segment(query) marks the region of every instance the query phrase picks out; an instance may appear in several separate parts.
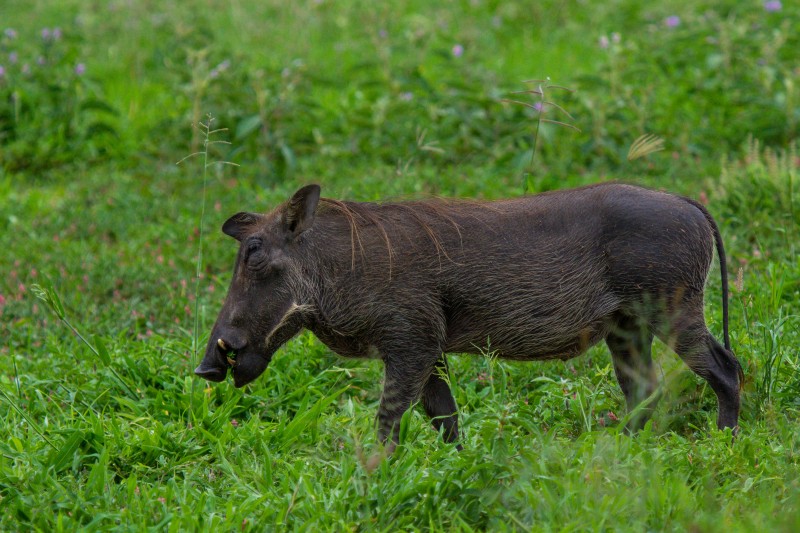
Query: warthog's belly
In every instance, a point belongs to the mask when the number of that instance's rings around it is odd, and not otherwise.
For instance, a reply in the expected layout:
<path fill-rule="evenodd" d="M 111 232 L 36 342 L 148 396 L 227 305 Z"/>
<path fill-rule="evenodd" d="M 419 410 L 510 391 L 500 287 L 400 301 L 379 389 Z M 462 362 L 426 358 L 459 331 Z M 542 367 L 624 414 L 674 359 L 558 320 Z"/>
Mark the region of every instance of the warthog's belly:
<path fill-rule="evenodd" d="M 613 315 L 620 309 L 621 300 L 608 290 L 595 293 L 588 289 L 579 292 L 571 300 L 559 298 L 558 291 L 555 287 L 552 291 L 538 292 L 531 290 L 528 298 L 518 305 L 500 312 L 493 306 L 481 304 L 483 294 L 475 294 L 468 304 L 456 306 L 448 318 L 446 351 L 479 354 L 491 353 L 501 358 L 518 360 L 559 359 L 565 360 L 579 355 L 604 338 L 608 334 Z M 598 281 L 594 286 L 602 286 Z"/>
<path fill-rule="evenodd" d="M 584 327 L 573 330 L 572 334 L 554 335 L 552 331 L 548 334 L 543 334 L 531 326 L 527 331 L 523 328 L 493 332 L 487 331 L 470 339 L 460 338 L 447 345 L 446 352 L 496 356 L 504 359 L 519 360 L 538 360 L 557 359 L 566 360 L 578 356 L 603 339 L 608 334 L 609 326 L 607 320 L 599 320 Z"/>

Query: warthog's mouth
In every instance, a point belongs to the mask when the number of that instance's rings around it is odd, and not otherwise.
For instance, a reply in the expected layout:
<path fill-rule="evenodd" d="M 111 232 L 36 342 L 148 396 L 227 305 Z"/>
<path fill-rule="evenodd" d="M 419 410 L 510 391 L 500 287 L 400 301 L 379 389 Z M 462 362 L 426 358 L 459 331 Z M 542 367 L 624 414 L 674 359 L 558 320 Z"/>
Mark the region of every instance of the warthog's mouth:
<path fill-rule="evenodd" d="M 236 350 L 229 346 L 222 338 L 217 338 L 217 344 L 222 354 L 225 358 L 229 368 L 232 368 L 236 366 Z"/>
<path fill-rule="evenodd" d="M 266 355 L 263 353 L 251 351 L 239 351 L 232 357 L 226 357 L 233 379 L 235 387 L 239 388 L 253 381 L 257 378 L 264 372 L 272 357 L 272 354 Z"/>

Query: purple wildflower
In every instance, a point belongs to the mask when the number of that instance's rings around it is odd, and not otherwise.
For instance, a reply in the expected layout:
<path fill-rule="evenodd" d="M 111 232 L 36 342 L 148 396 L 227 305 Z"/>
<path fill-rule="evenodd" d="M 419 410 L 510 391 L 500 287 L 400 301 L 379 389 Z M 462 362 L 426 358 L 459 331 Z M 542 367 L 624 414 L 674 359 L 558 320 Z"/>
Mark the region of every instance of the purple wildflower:
<path fill-rule="evenodd" d="M 10 63 L 12 64 L 16 64 L 18 60 L 18 56 L 17 52 L 13 51 L 9 53 L 8 58 Z"/>
<path fill-rule="evenodd" d="M 4 35 L 9 39 L 15 39 L 17 36 L 17 32 L 12 28 L 6 28 L 4 31 Z"/>
<path fill-rule="evenodd" d="M 542 102 L 540 101 L 536 102 L 533 104 L 535 110 L 540 113 L 543 112 L 544 108 L 544 106 Z"/>
<path fill-rule="evenodd" d="M 602 49 L 606 49 L 608 48 L 610 43 L 609 39 L 606 35 L 602 35 L 599 39 L 599 47 Z"/>
<path fill-rule="evenodd" d="M 86 71 L 86 67 L 84 63 L 79 63 L 75 66 L 74 70 L 75 74 L 79 76 L 83 75 Z"/>
<path fill-rule="evenodd" d="M 21 72 L 26 75 L 30 73 L 30 66 L 28 63 L 24 63 L 21 69 Z"/>
<path fill-rule="evenodd" d="M 210 71 L 209 77 L 213 79 L 219 77 L 219 75 L 227 70 L 230 67 L 231 61 L 226 59 Z"/>
<path fill-rule="evenodd" d="M 670 28 L 674 28 L 680 25 L 681 21 L 680 17 L 676 15 L 672 15 L 672 16 L 667 17 L 664 22 L 665 25 Z"/>
<path fill-rule="evenodd" d="M 400 94 L 400 99 L 403 101 L 411 101 L 413 98 L 413 93 L 409 92 L 404 92 Z"/>
<path fill-rule="evenodd" d="M 464 51 L 464 47 L 460 44 L 455 44 L 452 49 L 452 53 L 454 57 L 459 58 L 463 55 Z"/>
<path fill-rule="evenodd" d="M 5 69 L 1 64 L 0 66 L 0 79 L 2 79 L 5 75 Z"/>
<path fill-rule="evenodd" d="M 616 32 L 613 32 L 611 35 L 611 39 L 614 44 L 619 44 L 621 41 L 621 37 L 620 33 Z"/>
<path fill-rule="evenodd" d="M 43 28 L 41 31 L 41 38 L 44 40 L 49 40 L 51 36 L 51 32 L 49 28 Z"/>
<path fill-rule="evenodd" d="M 764 2 L 764 9 L 769 12 L 777 12 L 782 10 L 782 4 L 780 0 L 770 0 Z"/>
<path fill-rule="evenodd" d="M 59 27 L 55 27 L 52 31 L 52 38 L 57 41 L 61 39 L 62 35 L 62 31 Z"/>
<path fill-rule="evenodd" d="M 45 60 L 44 56 L 38 56 L 37 59 L 37 65 L 38 63 L 41 67 L 42 66 L 46 64 L 46 58 Z"/>

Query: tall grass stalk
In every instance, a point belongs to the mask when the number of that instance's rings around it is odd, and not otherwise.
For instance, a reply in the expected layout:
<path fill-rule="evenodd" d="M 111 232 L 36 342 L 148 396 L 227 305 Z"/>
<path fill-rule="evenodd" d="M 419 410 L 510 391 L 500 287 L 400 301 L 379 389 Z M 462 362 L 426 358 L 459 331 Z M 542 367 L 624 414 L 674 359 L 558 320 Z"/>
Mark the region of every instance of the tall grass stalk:
<path fill-rule="evenodd" d="M 550 89 L 556 89 L 571 92 L 575 90 L 562 86 L 551 84 L 549 77 L 543 80 L 526 80 L 522 83 L 531 84 L 535 84 L 535 88 L 522 91 L 517 91 L 510 94 L 530 94 L 536 102 L 528 103 L 513 99 L 501 99 L 502 102 L 510 103 L 523 106 L 532 109 L 536 112 L 536 126 L 533 135 L 531 153 L 528 166 L 528 171 L 527 175 L 523 171 L 523 193 L 533 192 L 530 182 L 529 176 L 533 174 L 535 156 L 542 122 L 565 127 L 580 133 L 581 130 L 574 125 L 561 121 L 545 118 L 543 118 L 548 106 L 552 108 L 556 109 L 566 115 L 570 120 L 574 120 L 574 117 L 562 107 L 546 98 L 546 92 Z"/>
<path fill-rule="evenodd" d="M 203 149 L 187 156 L 177 162 L 178 165 L 195 156 L 202 156 L 203 180 L 201 208 L 198 224 L 198 246 L 194 290 L 195 300 L 191 347 L 192 359 L 189 363 L 189 370 L 191 371 L 192 362 L 198 359 L 200 327 L 200 281 L 203 263 L 203 255 L 204 227 L 207 198 L 208 170 L 211 165 L 224 165 L 239 166 L 229 161 L 219 160 L 209 161 L 209 150 L 212 145 L 230 145 L 230 141 L 220 140 L 212 140 L 212 136 L 227 131 L 227 128 L 212 129 L 214 118 L 211 114 L 207 114 L 206 122 L 199 122 L 195 126 L 201 133 L 203 140 Z M 194 412 L 193 405 L 195 381 L 192 380 L 190 403 L 190 412 Z"/>

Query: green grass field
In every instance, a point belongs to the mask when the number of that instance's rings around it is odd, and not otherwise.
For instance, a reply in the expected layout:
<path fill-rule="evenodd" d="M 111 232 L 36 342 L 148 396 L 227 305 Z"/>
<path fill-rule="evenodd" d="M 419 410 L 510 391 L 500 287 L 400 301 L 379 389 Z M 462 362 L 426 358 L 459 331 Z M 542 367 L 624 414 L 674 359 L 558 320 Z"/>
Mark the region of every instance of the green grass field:
<path fill-rule="evenodd" d="M 523 1 L 369 2 L 238 0 L 148 1 L 4 0 L 0 6 L 0 342 L 0 531 L 132 530 L 315 531 L 477 530 L 522 531 L 800 531 L 800 213 L 798 131 L 800 112 L 800 4 L 787 1 Z M 465 356 L 450 357 L 452 385 L 463 430 L 463 452 L 441 441 L 418 406 L 404 417 L 399 450 L 371 473 L 362 460 L 377 449 L 374 421 L 382 376 L 381 362 L 339 359 L 308 332 L 286 344 L 260 379 L 238 391 L 229 381 L 213 385 L 192 376 L 228 285 L 237 245 L 218 229 L 237 210 L 269 210 L 303 184 L 320 183 L 325 196 L 356 200 L 430 197 L 499 198 L 604 181 L 620 179 L 701 199 L 720 224 L 729 258 L 732 345 L 746 373 L 740 436 L 715 430 L 716 397 L 664 344 L 654 347 L 664 395 L 651 424 L 631 438 L 623 430 L 625 403 L 604 344 L 573 361 L 518 364 Z M 716 265 L 707 283 L 706 314 L 711 330 L 721 339 L 721 286 Z M 571 113 L 546 104 L 543 111 L 502 100 L 537 101 L 517 91 L 538 87 L 523 80 L 548 78 L 544 97 Z M 629 162 L 629 146 L 645 132 L 662 137 L 665 149 Z M 207 139 L 201 126 L 211 115 L 216 132 Z M 564 121 L 580 130 L 541 121 Z"/>

